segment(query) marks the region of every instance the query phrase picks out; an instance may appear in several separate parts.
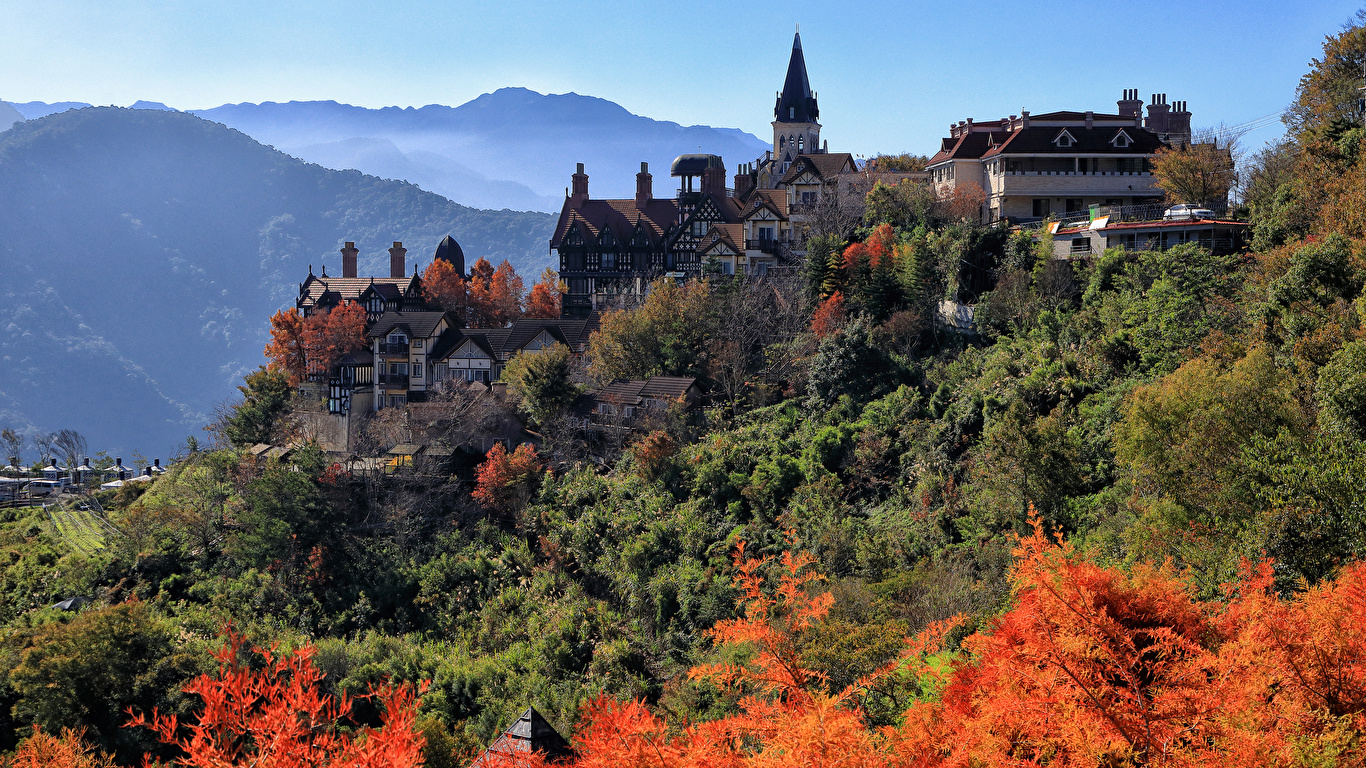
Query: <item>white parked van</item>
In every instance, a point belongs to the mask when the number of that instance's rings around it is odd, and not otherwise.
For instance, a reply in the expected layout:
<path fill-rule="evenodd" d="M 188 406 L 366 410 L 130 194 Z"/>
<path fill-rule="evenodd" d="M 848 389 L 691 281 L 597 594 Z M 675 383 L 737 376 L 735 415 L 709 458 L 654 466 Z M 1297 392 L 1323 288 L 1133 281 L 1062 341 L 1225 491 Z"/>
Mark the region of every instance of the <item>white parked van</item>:
<path fill-rule="evenodd" d="M 59 482 L 54 480 L 33 480 L 28 483 L 25 490 L 30 497 L 34 497 L 53 496 L 59 494 L 61 490 L 61 486 Z"/>

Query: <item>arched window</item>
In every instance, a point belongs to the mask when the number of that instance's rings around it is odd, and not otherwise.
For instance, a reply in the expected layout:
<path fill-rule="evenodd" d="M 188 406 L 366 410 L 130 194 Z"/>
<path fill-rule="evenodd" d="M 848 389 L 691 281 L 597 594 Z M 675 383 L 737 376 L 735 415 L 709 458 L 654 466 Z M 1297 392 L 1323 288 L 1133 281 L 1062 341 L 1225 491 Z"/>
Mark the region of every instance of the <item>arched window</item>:
<path fill-rule="evenodd" d="M 805 136 L 798 136 L 797 139 L 798 152 L 800 153 L 804 151 L 805 143 Z"/>
<path fill-rule="evenodd" d="M 785 148 L 786 144 L 786 136 L 780 136 L 779 143 L 779 149 Z"/>

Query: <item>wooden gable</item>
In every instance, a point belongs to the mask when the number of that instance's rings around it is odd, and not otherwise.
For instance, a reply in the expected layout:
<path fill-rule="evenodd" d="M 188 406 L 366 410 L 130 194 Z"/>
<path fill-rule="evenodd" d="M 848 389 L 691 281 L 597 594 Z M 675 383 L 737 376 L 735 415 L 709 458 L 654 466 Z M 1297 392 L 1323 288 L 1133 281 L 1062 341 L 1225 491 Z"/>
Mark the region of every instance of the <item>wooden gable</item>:
<path fill-rule="evenodd" d="M 482 348 L 471 339 L 466 339 L 459 347 L 448 356 L 448 358 L 463 359 L 491 359 L 490 355 Z"/>
<path fill-rule="evenodd" d="M 530 352 L 537 352 L 554 345 L 560 343 L 547 329 L 542 329 L 541 331 L 521 347 L 521 349 Z"/>

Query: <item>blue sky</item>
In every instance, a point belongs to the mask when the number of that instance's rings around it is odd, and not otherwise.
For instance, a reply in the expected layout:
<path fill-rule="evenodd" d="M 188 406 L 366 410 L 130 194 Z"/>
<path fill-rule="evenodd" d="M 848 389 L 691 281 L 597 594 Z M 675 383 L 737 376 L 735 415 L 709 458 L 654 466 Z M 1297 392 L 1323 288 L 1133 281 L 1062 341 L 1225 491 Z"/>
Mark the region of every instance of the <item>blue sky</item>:
<path fill-rule="evenodd" d="M 1322 41 L 1360 8 L 1360 1 L 1308 0 L 1301 2 L 992 3 L 982 2 L 584 2 L 360 2 L 352 0 L 118 0 L 5 0 L 0 3 L 0 99 L 129 104 L 141 98 L 189 109 L 241 101 L 330 99 L 364 106 L 458 104 L 504 85 L 601 96 L 652 118 L 741 128 L 767 138 L 774 93 L 781 85 L 795 23 L 800 23 L 811 81 L 821 100 L 823 135 L 833 151 L 931 153 L 951 121 L 1063 109 L 1110 111 L 1124 87 L 1188 102 L 1196 126 L 1246 123 L 1283 109 Z M 1254 147 L 1279 135 L 1279 124 L 1248 134 L 1244 143 Z"/>

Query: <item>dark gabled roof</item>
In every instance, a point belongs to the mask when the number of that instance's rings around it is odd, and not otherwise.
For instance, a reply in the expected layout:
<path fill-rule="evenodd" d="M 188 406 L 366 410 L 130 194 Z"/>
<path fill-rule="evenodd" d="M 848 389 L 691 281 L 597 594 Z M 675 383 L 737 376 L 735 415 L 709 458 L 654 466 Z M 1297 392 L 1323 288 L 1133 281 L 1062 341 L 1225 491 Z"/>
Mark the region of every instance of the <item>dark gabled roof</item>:
<path fill-rule="evenodd" d="M 781 219 L 785 220 L 788 216 L 789 204 L 786 190 L 776 189 L 754 189 L 747 195 L 744 203 L 741 207 L 741 219 L 747 219 L 760 209 L 767 209 L 771 211 Z"/>
<path fill-rule="evenodd" d="M 775 120 L 780 123 L 813 123 L 817 121 L 819 111 L 816 99 L 810 87 L 799 32 L 794 37 L 793 47 L 782 91 L 775 103 Z"/>
<path fill-rule="evenodd" d="M 656 376 L 649 379 L 645 382 L 639 393 L 641 397 L 665 400 L 677 400 L 683 398 L 691 388 L 697 384 L 697 379 L 692 377 L 670 377 Z"/>
<path fill-rule="evenodd" d="M 982 131 L 971 131 L 963 134 L 957 139 L 948 138 L 944 140 L 946 145 L 927 162 L 927 166 L 953 159 L 979 159 L 987 150 L 993 133 Z"/>
<path fill-rule="evenodd" d="M 855 168 L 852 153 L 819 153 L 798 155 L 789 168 L 788 172 L 780 182 L 788 185 L 805 171 L 809 169 L 823 180 L 828 180 L 839 174 Z"/>
<path fill-rule="evenodd" d="M 577 224 L 588 239 L 598 239 L 604 229 L 610 229 L 621 243 L 629 242 L 637 224 L 641 224 L 654 241 L 658 242 L 677 220 L 678 206 L 676 200 L 655 198 L 646 203 L 643 209 L 637 207 L 634 199 L 607 200 L 586 200 L 574 206 L 572 199 L 566 199 L 550 243 L 552 248 L 557 248 L 569 231 L 570 227 Z"/>
<path fill-rule="evenodd" d="M 389 292 L 381 295 L 398 298 L 408 291 L 415 281 L 421 280 L 415 275 L 396 278 L 358 278 L 320 277 L 310 273 L 301 285 L 297 305 L 301 307 L 333 304 L 348 301 L 358 301 L 361 295 L 373 284 L 379 289 Z"/>
<path fill-rule="evenodd" d="M 476 768 L 491 764 L 503 764 L 497 760 L 489 759 L 490 755 L 513 755 L 519 753 L 540 752 L 550 759 L 554 759 L 571 755 L 572 751 L 567 741 L 533 708 L 528 708 L 512 725 L 471 764 L 470 768 Z"/>
<path fill-rule="evenodd" d="M 586 346 L 590 335 L 600 327 L 600 314 L 595 311 L 585 318 L 529 319 L 517 319 L 510 327 L 501 329 L 462 329 L 452 328 L 446 331 L 433 346 L 429 353 L 429 359 L 435 362 L 447 358 L 468 339 L 495 360 L 514 353 L 537 336 L 542 330 L 546 330 L 559 342 L 576 351 Z"/>
<path fill-rule="evenodd" d="M 1146 129 L 1132 126 L 1122 126 L 1133 142 L 1127 147 L 1117 147 L 1110 141 L 1115 137 L 1120 126 L 1108 125 L 1089 128 L 1068 125 L 1065 129 L 1055 126 L 1033 126 L 1011 132 L 1008 138 L 983 152 L 977 157 L 990 157 L 1015 154 L 1043 154 L 1058 153 L 1071 155 L 1082 154 L 1150 154 L 1165 146 L 1156 134 Z M 1061 147 L 1054 142 L 1064 129 L 1075 139 L 1071 146 Z"/>
<path fill-rule="evenodd" d="M 442 319 L 450 313 L 442 311 L 390 311 L 382 314 L 372 325 L 366 336 L 373 338 L 381 338 L 394 331 L 402 330 L 407 333 L 409 339 L 425 339 L 430 337 Z"/>

